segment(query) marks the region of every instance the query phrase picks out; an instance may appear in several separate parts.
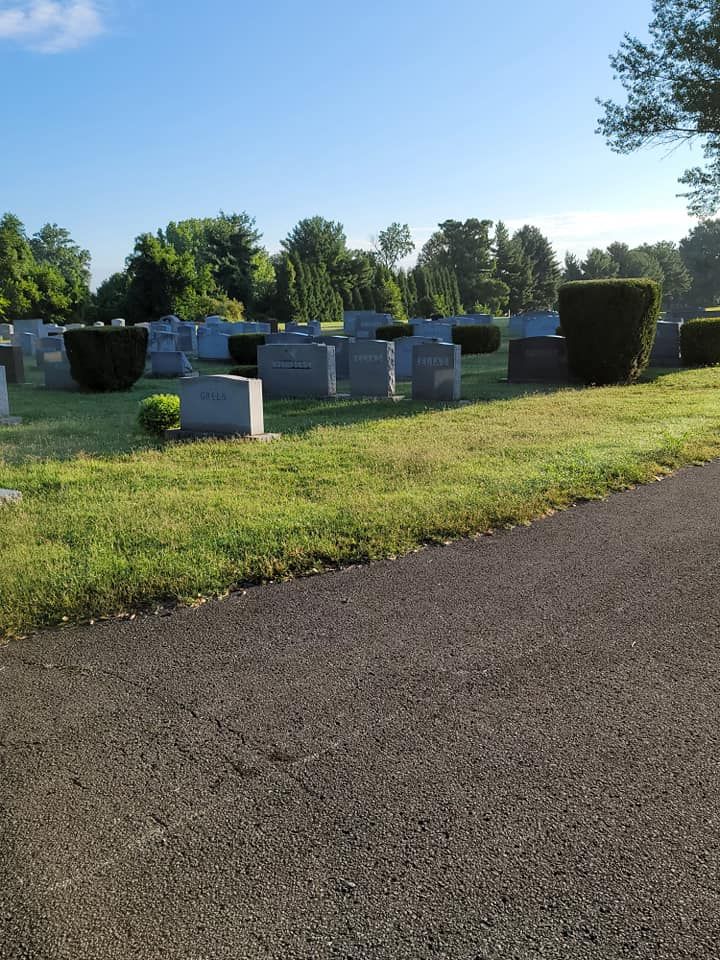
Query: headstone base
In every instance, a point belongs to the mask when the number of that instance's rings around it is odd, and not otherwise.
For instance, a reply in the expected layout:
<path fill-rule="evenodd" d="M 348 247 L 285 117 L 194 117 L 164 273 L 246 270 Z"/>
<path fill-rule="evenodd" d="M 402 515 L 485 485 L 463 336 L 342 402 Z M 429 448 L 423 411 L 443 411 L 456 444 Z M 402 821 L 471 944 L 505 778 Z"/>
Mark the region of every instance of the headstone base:
<path fill-rule="evenodd" d="M 2 417 L 0 420 L 0 426 L 17 426 L 22 424 L 22 418 L 18 417 Z"/>
<path fill-rule="evenodd" d="M 274 433 L 266 433 L 253 435 L 245 434 L 187 430 L 179 429 L 165 430 L 164 437 L 166 440 L 175 442 L 202 439 L 253 441 L 265 443 L 274 441 L 280 438 L 282 434 Z"/>

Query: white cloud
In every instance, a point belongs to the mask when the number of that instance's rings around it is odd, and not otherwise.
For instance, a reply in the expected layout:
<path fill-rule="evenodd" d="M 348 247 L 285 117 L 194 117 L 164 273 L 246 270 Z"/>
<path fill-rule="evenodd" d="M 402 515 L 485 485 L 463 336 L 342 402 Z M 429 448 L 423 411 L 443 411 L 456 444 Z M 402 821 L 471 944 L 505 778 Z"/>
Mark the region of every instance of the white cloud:
<path fill-rule="evenodd" d="M 536 226 L 548 237 L 561 255 L 568 251 L 584 257 L 589 248 L 596 247 L 603 248 L 615 241 L 624 242 L 631 246 L 665 240 L 679 241 L 698 222 L 689 216 L 681 206 L 673 207 L 607 211 L 577 211 L 558 214 L 547 214 L 507 220 L 507 226 L 512 231 L 527 223 Z"/>
<path fill-rule="evenodd" d="M 45 53 L 54 53 L 78 48 L 102 33 L 104 28 L 98 0 L 8 0 L 0 0 L 0 39 L 15 41 L 26 48 Z"/>

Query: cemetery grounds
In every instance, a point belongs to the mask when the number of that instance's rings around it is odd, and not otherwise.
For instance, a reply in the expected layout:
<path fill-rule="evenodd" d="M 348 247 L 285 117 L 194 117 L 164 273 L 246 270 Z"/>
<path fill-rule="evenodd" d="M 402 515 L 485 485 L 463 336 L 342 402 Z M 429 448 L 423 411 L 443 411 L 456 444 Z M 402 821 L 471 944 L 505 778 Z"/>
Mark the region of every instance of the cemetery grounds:
<path fill-rule="evenodd" d="M 176 392 L 176 382 L 144 378 L 128 393 L 101 395 L 47 391 L 33 362 L 26 363 L 27 384 L 9 387 L 11 412 L 25 420 L 21 426 L 0 428 L 0 486 L 21 490 L 23 502 L 0 508 L 0 640 L 22 635 L 39 626 L 119 615 L 172 602 L 199 603 L 250 583 L 317 572 L 327 567 L 401 555 L 421 546 L 525 523 L 570 504 L 658 478 L 676 467 L 720 456 L 720 369 L 650 370 L 637 386 L 583 389 L 501 383 L 507 372 L 506 334 L 497 354 L 463 358 L 463 403 L 432 407 L 410 401 L 265 401 L 265 429 L 284 436 L 271 444 L 219 441 L 169 445 L 140 433 L 136 420 L 139 400 L 158 392 Z M 193 361 L 199 373 L 228 373 L 229 364 Z M 400 383 L 399 392 L 408 395 L 410 384 Z"/>

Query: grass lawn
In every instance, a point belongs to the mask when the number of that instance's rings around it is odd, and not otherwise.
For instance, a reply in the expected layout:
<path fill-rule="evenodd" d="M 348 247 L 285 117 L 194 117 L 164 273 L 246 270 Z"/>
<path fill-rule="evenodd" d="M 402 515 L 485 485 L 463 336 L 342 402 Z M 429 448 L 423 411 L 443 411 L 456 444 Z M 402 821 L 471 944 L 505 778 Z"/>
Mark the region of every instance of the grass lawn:
<path fill-rule="evenodd" d="M 598 497 L 680 465 L 720 455 L 720 369 L 650 372 L 644 383 L 628 388 L 565 390 L 512 386 L 499 382 L 506 372 L 507 342 L 497 355 L 464 360 L 463 391 L 470 404 L 433 410 L 410 401 L 273 401 L 266 403 L 266 430 L 284 433 L 281 440 L 270 445 L 207 441 L 167 447 L 139 433 L 135 425 L 138 401 L 151 393 L 173 391 L 174 382 L 143 379 L 127 394 L 89 395 L 45 391 L 31 361 L 29 384 L 9 387 L 12 414 L 25 418 L 21 428 L 0 428 L 0 486 L 22 490 L 23 503 L 0 508 L 0 636 L 6 638 L 42 625 L 118 613 L 152 602 L 220 594 L 240 583 L 312 571 L 327 565 L 397 555 L 423 544 L 526 521 L 580 498 Z M 203 372 L 226 372 L 225 364 L 197 364 Z"/>

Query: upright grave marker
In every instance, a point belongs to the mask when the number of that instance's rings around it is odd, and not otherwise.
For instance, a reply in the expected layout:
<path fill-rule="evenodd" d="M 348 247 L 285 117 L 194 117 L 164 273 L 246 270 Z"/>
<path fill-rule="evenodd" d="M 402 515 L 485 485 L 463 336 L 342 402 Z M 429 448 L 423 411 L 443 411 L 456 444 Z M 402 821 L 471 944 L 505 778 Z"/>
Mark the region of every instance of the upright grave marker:
<path fill-rule="evenodd" d="M 360 340 L 351 343 L 349 347 L 349 368 L 350 392 L 352 397 L 394 397 L 396 393 L 395 370 L 395 342 L 372 340 Z"/>
<path fill-rule="evenodd" d="M 511 340 L 509 344 L 508 365 L 508 383 L 570 383 L 571 379 L 568 368 L 567 349 L 565 338 L 558 336 L 542 336 Z"/>
<path fill-rule="evenodd" d="M 0 426 L 14 426 L 18 425 L 22 422 L 21 418 L 10 416 L 9 398 L 6 379 L 5 368 L 0 365 Z"/>
<path fill-rule="evenodd" d="M 419 344 L 413 348 L 412 399 L 434 402 L 453 401 L 461 399 L 461 346 L 436 342 L 428 344 Z"/>
<path fill-rule="evenodd" d="M 266 440 L 275 439 L 277 435 L 264 433 L 263 388 L 261 381 L 228 375 L 214 375 L 180 380 L 180 429 L 166 432 L 167 439 L 187 439 L 200 436 L 213 437 L 237 437 L 250 440 Z"/>
<path fill-rule="evenodd" d="M 5 368 L 7 383 L 24 383 L 25 379 L 23 355 L 21 348 L 19 346 L 2 344 L 0 347 L 0 365 Z"/>
<path fill-rule="evenodd" d="M 291 344 L 273 343 L 258 347 L 258 374 L 263 383 L 263 391 L 266 397 L 304 397 L 327 398 L 336 396 L 336 382 L 335 349 L 331 346 L 309 342 L 302 344 Z"/>

